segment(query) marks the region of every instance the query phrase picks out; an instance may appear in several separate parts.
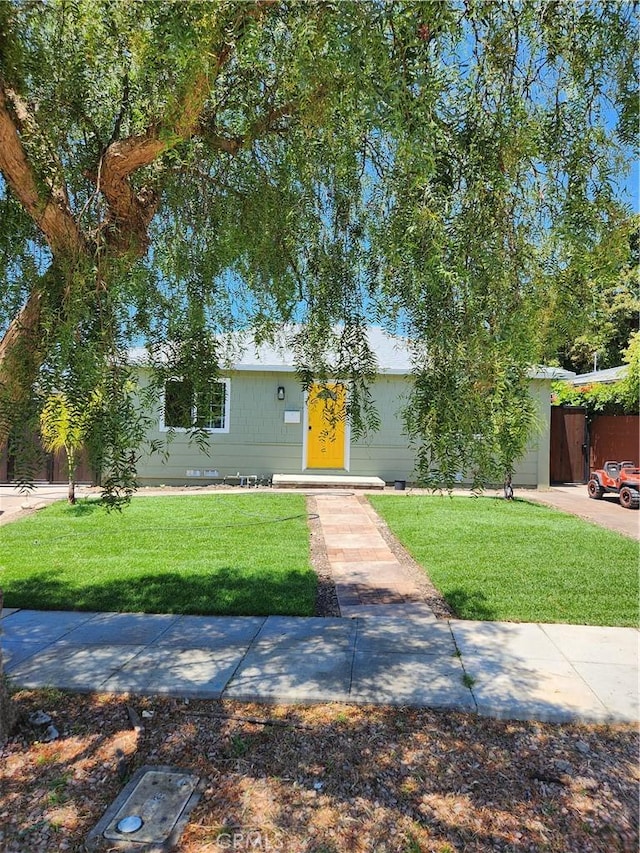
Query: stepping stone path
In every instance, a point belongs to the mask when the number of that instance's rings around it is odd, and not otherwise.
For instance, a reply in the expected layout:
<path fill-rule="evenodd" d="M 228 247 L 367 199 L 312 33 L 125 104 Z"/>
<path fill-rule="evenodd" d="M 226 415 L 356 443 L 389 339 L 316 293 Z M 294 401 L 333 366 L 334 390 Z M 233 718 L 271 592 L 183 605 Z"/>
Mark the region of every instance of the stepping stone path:
<path fill-rule="evenodd" d="M 405 611 L 418 615 L 435 617 L 412 578 L 391 550 L 377 527 L 374 510 L 353 494 L 316 495 L 316 506 L 342 616 L 351 617 L 370 615 L 399 615 Z"/>

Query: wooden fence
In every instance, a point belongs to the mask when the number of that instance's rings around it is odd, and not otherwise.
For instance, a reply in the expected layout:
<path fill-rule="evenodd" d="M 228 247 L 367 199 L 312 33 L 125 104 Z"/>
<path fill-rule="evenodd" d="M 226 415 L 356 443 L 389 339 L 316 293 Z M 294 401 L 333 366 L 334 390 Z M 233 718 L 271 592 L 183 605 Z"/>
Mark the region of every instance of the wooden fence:
<path fill-rule="evenodd" d="M 551 408 L 550 465 L 550 479 L 552 483 L 586 483 L 590 471 L 603 467 L 606 461 L 631 461 L 640 466 L 640 415 L 596 415 L 589 420 L 585 409 L 561 406 Z"/>
<path fill-rule="evenodd" d="M 640 465 L 640 415 L 598 415 L 591 420 L 589 431 L 589 463 L 592 470 L 602 467 L 605 461 L 609 460 L 622 461 L 628 460 Z"/>

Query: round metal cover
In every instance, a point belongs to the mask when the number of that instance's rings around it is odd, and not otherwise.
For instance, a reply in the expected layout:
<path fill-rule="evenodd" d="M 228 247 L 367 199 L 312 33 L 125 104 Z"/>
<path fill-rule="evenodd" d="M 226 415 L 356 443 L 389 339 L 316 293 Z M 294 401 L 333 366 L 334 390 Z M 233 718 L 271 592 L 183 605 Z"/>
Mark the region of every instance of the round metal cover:
<path fill-rule="evenodd" d="M 142 827 L 143 821 L 138 815 L 132 815 L 126 817 L 119 821 L 116 827 L 119 832 L 126 834 L 134 833 Z"/>

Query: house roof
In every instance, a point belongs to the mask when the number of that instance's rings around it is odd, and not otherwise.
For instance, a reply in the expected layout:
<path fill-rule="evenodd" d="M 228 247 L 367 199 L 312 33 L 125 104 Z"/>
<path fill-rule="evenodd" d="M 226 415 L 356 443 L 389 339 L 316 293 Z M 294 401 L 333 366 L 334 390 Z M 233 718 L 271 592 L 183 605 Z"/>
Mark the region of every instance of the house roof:
<path fill-rule="evenodd" d="M 294 369 L 295 361 L 295 354 L 283 335 L 275 345 L 263 344 L 256 346 L 250 335 L 240 350 L 236 350 L 235 357 L 230 366 L 237 370 L 281 370 L 290 371 Z M 390 335 L 379 327 L 372 327 L 367 328 L 367 336 L 370 349 L 375 354 L 379 372 L 405 375 L 411 371 L 411 357 L 407 340 Z"/>
<path fill-rule="evenodd" d="M 222 365 L 226 370 L 272 372 L 291 372 L 295 370 L 295 357 L 293 349 L 286 340 L 293 330 L 289 329 L 282 332 L 273 344 L 266 343 L 256 344 L 253 335 L 249 332 L 240 332 L 220 337 Z M 405 338 L 391 335 L 378 326 L 371 326 L 366 330 L 370 348 L 376 357 L 379 373 L 391 375 L 406 375 L 411 373 L 413 362 L 409 341 Z M 538 365 L 532 367 L 529 372 L 530 378 L 548 380 L 567 379 L 576 375 L 560 368 Z M 129 350 L 129 359 L 132 364 L 144 365 L 147 361 L 147 354 L 144 348 L 138 347 Z"/>
<path fill-rule="evenodd" d="M 568 380 L 571 384 L 577 386 L 595 383 L 601 383 L 605 384 L 612 383 L 621 379 L 626 375 L 628 368 L 627 364 L 607 369 L 589 372 L 589 373 L 574 375 Z"/>
<path fill-rule="evenodd" d="M 223 367 L 230 370 L 267 372 L 272 371 L 292 372 L 295 368 L 295 355 L 293 349 L 287 341 L 293 330 L 289 328 L 277 336 L 273 344 L 267 343 L 256 344 L 253 335 L 249 332 L 241 332 L 220 336 L 220 354 Z M 376 354 L 379 372 L 404 375 L 411 371 L 411 355 L 406 339 L 390 335 L 379 327 L 372 326 L 367 328 L 367 336 L 370 348 Z M 133 364 L 144 365 L 148 360 L 145 348 L 137 347 L 129 350 L 129 361 Z"/>

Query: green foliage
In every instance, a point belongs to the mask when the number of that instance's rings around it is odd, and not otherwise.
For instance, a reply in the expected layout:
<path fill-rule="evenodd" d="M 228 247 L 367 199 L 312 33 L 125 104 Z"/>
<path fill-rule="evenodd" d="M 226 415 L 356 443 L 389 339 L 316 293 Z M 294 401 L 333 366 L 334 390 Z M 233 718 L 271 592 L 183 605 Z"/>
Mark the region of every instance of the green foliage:
<path fill-rule="evenodd" d="M 514 467 L 536 423 L 534 405 L 529 393 L 527 372 L 504 362 L 484 362 L 480 350 L 475 361 L 461 343 L 456 354 L 442 355 L 437 364 L 418 375 L 404 415 L 408 433 L 420 442 L 417 447 L 419 479 L 421 485 L 438 488 L 444 486 L 450 489 L 464 476 L 471 476 L 473 489 L 480 488 L 488 482 L 510 481 Z"/>
<path fill-rule="evenodd" d="M 640 332 L 637 332 L 630 338 L 628 347 L 623 352 L 623 360 L 627 366 L 627 370 L 624 377 L 621 381 L 623 398 L 626 406 L 630 410 L 636 407 L 633 413 L 637 413 L 640 406 Z"/>
<path fill-rule="evenodd" d="M 552 390 L 552 401 L 554 405 L 562 405 L 585 408 L 590 414 L 626 414 L 621 382 L 609 383 L 592 383 L 580 386 L 575 386 L 563 381 L 553 383 Z"/>
<path fill-rule="evenodd" d="M 55 452 L 64 449 L 66 454 L 69 485 L 69 503 L 75 503 L 75 476 L 77 455 L 84 445 L 92 413 L 91 407 L 81 409 L 76 402 L 71 402 L 63 392 L 52 393 L 45 403 L 40 414 L 40 433 L 44 449 L 50 452 Z"/>
<path fill-rule="evenodd" d="M 69 453 L 80 449 L 84 441 L 88 419 L 88 412 L 79 410 L 74 404 L 69 401 L 63 393 L 57 393 L 48 398 L 41 412 L 41 433 L 43 444 L 46 450 L 52 452 L 64 449 Z"/>
<path fill-rule="evenodd" d="M 553 394 L 552 401 L 554 405 L 585 407 L 590 414 L 625 414 L 636 415 L 640 413 L 640 333 L 636 333 L 630 337 L 630 342 L 623 355 L 627 368 L 622 378 L 612 383 L 600 383 L 596 382 L 577 386 L 564 381 L 559 381 L 553 384 Z"/>
<path fill-rule="evenodd" d="M 589 289 L 586 259 L 613 222 L 624 218 L 615 191 L 637 120 L 635 15 L 631 3 L 447 2 L 235 2 L 132 3 L 116 0 L 37 3 L 0 2 L 0 89 L 33 175 L 33 188 L 1 154 L 0 333 L 9 332 L 27 296 L 37 294 L 40 314 L 29 359 L 16 358 L 20 398 L 0 366 L 0 435 L 35 386 L 46 397 L 60 388 L 75 402 L 106 386 L 105 407 L 91 449 L 107 471 L 105 491 L 116 499 L 134 487 L 136 447 L 144 431 L 126 380 L 126 350 L 133 343 L 147 346 L 156 394 L 167 376 L 180 376 L 202 392 L 219 367 L 218 334 L 250 326 L 263 341 L 288 322 L 300 325 L 294 344 L 302 384 L 336 370 L 353 387 L 348 410 L 356 435 L 378 425 L 367 387 L 376 365 L 363 333 L 371 319 L 415 342 L 415 382 L 408 418 L 425 482 L 438 478 L 450 484 L 462 468 L 479 483 L 508 474 L 524 449 L 533 418 L 525 390 L 527 369 L 539 357 L 542 319 L 553 301 L 553 323 L 560 328 Z M 70 215 L 53 237 L 45 237 L 43 218 L 28 206 L 33 194 L 52 217 Z M 339 358 L 332 366 L 329 351 L 336 326 Z M 612 300 L 610 321 L 629 310 Z"/>
<path fill-rule="evenodd" d="M 624 211 L 615 209 L 607 214 L 601 236 L 597 242 L 579 257 L 573 258 L 565 268 L 545 278 L 545 302 L 541 308 L 540 329 L 540 359 L 547 362 L 558 362 L 564 367 L 579 373 L 592 371 L 594 363 L 601 369 L 618 366 L 632 334 L 638 331 L 640 312 L 640 295 L 638 288 L 640 274 L 638 244 L 640 237 L 640 220 L 639 216 L 627 217 Z"/>

